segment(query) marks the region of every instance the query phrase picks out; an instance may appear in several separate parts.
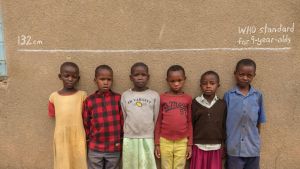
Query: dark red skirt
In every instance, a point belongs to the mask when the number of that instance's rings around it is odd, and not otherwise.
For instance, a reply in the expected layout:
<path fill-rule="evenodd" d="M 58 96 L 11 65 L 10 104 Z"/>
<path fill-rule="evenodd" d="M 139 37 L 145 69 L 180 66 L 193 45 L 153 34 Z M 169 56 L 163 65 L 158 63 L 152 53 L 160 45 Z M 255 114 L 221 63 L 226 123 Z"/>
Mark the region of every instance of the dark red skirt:
<path fill-rule="evenodd" d="M 204 151 L 198 148 L 197 146 L 193 145 L 192 152 L 192 156 L 191 160 L 190 169 L 222 169 L 222 149 L 209 151 Z"/>

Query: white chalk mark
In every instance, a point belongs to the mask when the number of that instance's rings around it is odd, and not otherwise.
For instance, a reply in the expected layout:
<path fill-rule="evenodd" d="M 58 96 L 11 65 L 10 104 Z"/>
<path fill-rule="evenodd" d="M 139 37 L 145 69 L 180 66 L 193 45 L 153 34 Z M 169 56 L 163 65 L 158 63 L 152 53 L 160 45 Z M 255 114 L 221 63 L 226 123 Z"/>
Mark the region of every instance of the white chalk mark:
<path fill-rule="evenodd" d="M 161 40 L 164 32 L 165 26 L 165 24 L 163 24 L 160 31 L 159 36 L 159 42 Z"/>
<path fill-rule="evenodd" d="M 104 49 L 18 49 L 18 52 L 26 52 L 45 53 L 144 53 L 173 52 L 190 52 L 211 51 L 287 51 L 291 49 L 291 47 L 283 47 L 281 48 L 201 48 L 173 49 L 118 49 L 114 50 Z"/>

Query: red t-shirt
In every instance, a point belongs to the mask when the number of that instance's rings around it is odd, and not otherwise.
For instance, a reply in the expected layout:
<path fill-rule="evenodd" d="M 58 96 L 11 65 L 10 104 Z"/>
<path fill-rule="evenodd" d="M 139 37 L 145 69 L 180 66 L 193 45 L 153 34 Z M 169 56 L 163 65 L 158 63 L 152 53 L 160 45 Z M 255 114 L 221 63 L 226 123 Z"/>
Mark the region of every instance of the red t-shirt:
<path fill-rule="evenodd" d="M 177 95 L 173 95 L 166 93 L 164 93 L 160 95 L 160 110 L 156 124 L 155 129 L 155 144 L 159 146 L 159 137 L 163 137 L 169 140 L 179 140 L 184 138 L 188 138 L 188 145 L 192 145 L 192 130 L 191 113 L 191 109 L 192 97 L 186 94 Z"/>

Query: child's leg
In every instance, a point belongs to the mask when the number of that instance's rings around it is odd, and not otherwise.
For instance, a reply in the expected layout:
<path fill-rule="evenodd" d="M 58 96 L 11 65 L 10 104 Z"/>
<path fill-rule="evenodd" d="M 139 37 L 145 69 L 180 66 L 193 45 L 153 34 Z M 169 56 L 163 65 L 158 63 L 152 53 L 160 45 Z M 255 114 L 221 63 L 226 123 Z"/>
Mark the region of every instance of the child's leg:
<path fill-rule="evenodd" d="M 177 141 L 174 141 L 175 145 L 174 143 L 174 169 L 183 169 L 185 168 L 186 160 L 187 143 L 187 138 L 182 139 Z"/>
<path fill-rule="evenodd" d="M 207 162 L 209 165 L 209 167 L 207 168 L 214 169 L 222 169 L 222 150 L 220 149 L 218 150 L 213 150 L 205 152 L 206 153 L 208 154 Z"/>
<path fill-rule="evenodd" d="M 190 166 L 190 169 L 202 169 L 203 167 L 202 168 L 203 164 L 203 152 L 195 145 L 193 145 L 192 150 L 192 154 Z M 205 163 L 204 165 L 206 165 Z"/>
<path fill-rule="evenodd" d="M 173 152 L 174 145 L 174 141 L 171 141 L 166 139 L 162 137 L 160 139 L 160 144 L 161 160 L 161 168 L 164 169 L 173 169 L 174 153 L 173 155 L 174 151 Z"/>
<path fill-rule="evenodd" d="M 243 169 L 259 169 L 260 168 L 259 165 L 260 157 L 247 157 L 247 162 L 246 160 L 245 168 Z"/>
<path fill-rule="evenodd" d="M 242 157 L 229 156 L 228 154 L 227 159 L 227 169 L 244 169 L 244 164 L 245 166 L 246 160 Z"/>
<path fill-rule="evenodd" d="M 156 169 L 156 163 L 154 153 L 154 140 L 152 139 L 139 139 L 138 150 L 139 157 L 138 160 L 138 168 L 135 169 Z M 122 167 L 125 169 L 128 169 L 126 168 Z"/>
<path fill-rule="evenodd" d="M 196 169 L 201 168 L 197 166 L 200 166 L 199 162 L 201 161 L 197 159 L 199 159 L 197 151 L 198 151 L 198 150 L 197 146 L 193 145 L 192 148 L 192 155 L 190 163 L 190 169 Z"/>
<path fill-rule="evenodd" d="M 103 153 L 91 150 L 88 150 L 88 169 L 96 169 L 103 168 L 104 164 L 104 155 Z"/>
<path fill-rule="evenodd" d="M 105 169 L 119 169 L 120 159 L 120 153 L 118 152 L 116 153 L 105 153 Z"/>
<path fill-rule="evenodd" d="M 139 139 L 124 138 L 123 141 L 123 146 L 122 161 L 122 165 L 123 169 L 133 169 L 138 168 L 139 162 L 138 164 L 139 159 L 138 148 L 139 143 L 138 141 Z"/>

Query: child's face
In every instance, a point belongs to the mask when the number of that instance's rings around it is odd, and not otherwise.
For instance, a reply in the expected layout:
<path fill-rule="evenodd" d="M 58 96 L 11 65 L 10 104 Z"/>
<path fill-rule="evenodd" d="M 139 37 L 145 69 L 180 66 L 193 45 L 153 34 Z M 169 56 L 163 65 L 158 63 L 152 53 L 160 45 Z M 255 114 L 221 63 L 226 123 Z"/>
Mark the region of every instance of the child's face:
<path fill-rule="evenodd" d="M 112 85 L 113 79 L 113 75 L 111 71 L 104 69 L 102 69 L 98 71 L 94 80 L 97 86 L 99 91 L 102 92 L 106 92 L 110 90 Z"/>
<path fill-rule="evenodd" d="M 146 68 L 142 66 L 138 66 L 134 68 L 131 75 L 130 74 L 130 79 L 133 83 L 134 84 L 134 88 L 140 90 L 138 89 L 143 90 L 145 88 L 146 88 L 147 83 L 149 79 L 149 75 Z"/>
<path fill-rule="evenodd" d="M 168 74 L 167 78 L 167 82 L 169 86 L 171 91 L 174 93 L 178 93 L 182 92 L 182 89 L 184 85 L 186 77 L 185 76 L 181 70 L 177 71 L 170 71 Z"/>
<path fill-rule="evenodd" d="M 255 76 L 255 69 L 254 67 L 249 65 L 250 66 L 246 65 L 240 65 L 236 71 L 234 73 L 236 80 L 238 86 L 241 87 L 248 87 Z"/>
<path fill-rule="evenodd" d="M 60 80 L 62 80 L 64 88 L 67 89 L 73 89 L 78 81 L 79 81 L 80 77 L 79 74 L 79 70 L 76 68 L 72 66 L 67 65 L 63 67 L 59 75 L 58 75 Z"/>
<path fill-rule="evenodd" d="M 203 77 L 200 81 L 200 87 L 202 92 L 204 96 L 214 96 L 219 86 L 220 86 L 217 78 L 214 74 L 208 74 L 204 76 Z"/>

